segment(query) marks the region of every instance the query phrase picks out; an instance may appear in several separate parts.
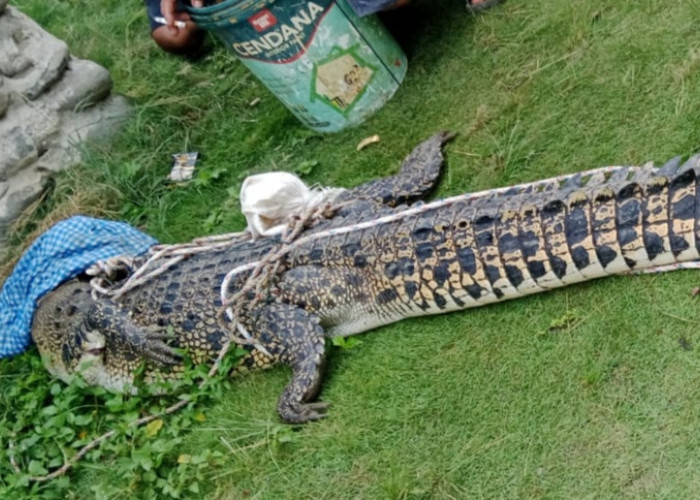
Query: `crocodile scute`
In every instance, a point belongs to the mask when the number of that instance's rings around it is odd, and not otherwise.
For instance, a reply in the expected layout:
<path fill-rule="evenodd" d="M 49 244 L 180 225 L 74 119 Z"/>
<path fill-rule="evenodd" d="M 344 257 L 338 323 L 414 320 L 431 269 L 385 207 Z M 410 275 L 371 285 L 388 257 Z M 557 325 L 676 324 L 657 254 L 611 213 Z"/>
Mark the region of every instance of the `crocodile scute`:
<path fill-rule="evenodd" d="M 683 164 L 676 159 L 661 167 L 611 167 L 427 203 L 421 201 L 437 184 L 443 159 L 441 149 L 450 134 L 440 132 L 418 146 L 403 164 L 398 174 L 347 190 L 339 198 L 336 214 L 307 228 L 280 258 L 278 272 L 261 301 L 245 317 L 245 328 L 253 334 L 256 343 L 242 346 L 249 352 L 240 369 L 265 368 L 279 362 L 292 367 L 292 378 L 279 399 L 278 412 L 285 422 L 304 422 L 324 417 L 327 404 L 317 401 L 325 360 L 325 341 L 327 337 L 352 335 L 413 316 L 443 313 L 489 304 L 597 278 L 653 268 L 668 268 L 700 259 L 700 156 L 693 156 Z M 181 349 L 197 363 L 211 363 L 231 335 L 231 324 L 220 321 L 221 283 L 230 269 L 259 261 L 279 246 L 275 238 L 238 243 L 192 256 L 116 300 L 92 296 L 88 282 L 79 279 L 62 284 L 41 300 L 31 331 L 49 371 L 67 381 L 79 370 L 88 382 L 118 390 L 128 390 L 138 367 L 145 363 L 147 377 L 176 376 L 182 371 Z M 230 293 L 239 291 L 248 276 L 243 272 L 228 284 Z"/>

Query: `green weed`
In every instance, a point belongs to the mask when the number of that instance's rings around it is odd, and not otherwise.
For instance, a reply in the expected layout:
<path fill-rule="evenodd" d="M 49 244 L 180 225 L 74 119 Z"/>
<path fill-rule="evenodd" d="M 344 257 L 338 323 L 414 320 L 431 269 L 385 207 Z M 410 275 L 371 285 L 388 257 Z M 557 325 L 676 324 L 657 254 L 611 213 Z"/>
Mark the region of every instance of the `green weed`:
<path fill-rule="evenodd" d="M 698 307 L 689 292 L 698 285 L 695 272 L 660 276 L 618 277 L 463 313 L 409 320 L 365 335 L 358 349 L 332 349 L 321 398 L 333 403 L 326 420 L 296 429 L 279 424 L 274 405 L 290 374 L 283 368 L 219 383 L 184 410 L 142 430 L 127 427 L 142 411 L 156 411 L 171 400 L 112 396 L 57 383 L 45 373 L 34 350 L 0 364 L 0 493 L 3 497 L 83 498 L 310 498 L 693 498 L 700 486 L 696 455 L 700 445 L 700 359 L 690 346 L 698 345 Z M 165 56 L 150 42 L 140 2 L 14 0 L 15 4 L 67 42 L 77 56 L 95 60 L 110 69 L 117 91 L 131 98 L 136 112 L 116 141 L 87 150 L 84 164 L 55 178 L 54 188 L 13 239 L 21 246 L 49 217 L 82 211 L 128 220 L 167 243 L 244 227 L 237 205 L 237 188 L 245 175 L 275 168 L 301 172 L 309 183 L 346 187 L 395 172 L 401 160 L 419 141 L 444 128 L 460 133 L 446 148 L 447 169 L 437 196 L 487 189 L 605 165 L 656 162 L 700 150 L 699 8 L 696 3 L 655 0 L 603 2 L 556 0 L 511 1 L 481 16 L 468 16 L 461 1 L 418 1 L 386 18 L 409 57 L 409 73 L 394 98 L 362 125 L 335 135 L 318 135 L 305 128 L 221 46 L 196 62 Z M 113 429 L 118 435 L 93 451 L 66 476 L 45 484 L 27 483 L 27 474 L 51 470 L 93 436 Z M 171 153 L 199 150 L 198 179 L 180 187 L 166 182 Z M 355 147 L 363 138 L 378 133 L 382 141 L 357 153 Z M 16 475 L 8 459 L 10 439 L 23 473 Z"/>

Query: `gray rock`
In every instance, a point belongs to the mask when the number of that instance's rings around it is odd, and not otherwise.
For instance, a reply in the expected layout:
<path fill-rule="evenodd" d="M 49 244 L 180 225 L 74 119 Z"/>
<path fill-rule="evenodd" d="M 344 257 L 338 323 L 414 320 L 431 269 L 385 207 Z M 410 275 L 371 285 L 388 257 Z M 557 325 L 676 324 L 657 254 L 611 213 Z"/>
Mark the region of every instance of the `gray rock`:
<path fill-rule="evenodd" d="M 3 90 L 4 77 L 0 74 L 0 119 L 2 118 L 6 111 L 9 106 L 9 102 L 10 100 L 8 92 Z"/>
<path fill-rule="evenodd" d="M 129 106 L 125 97 L 111 95 L 112 82 L 107 70 L 92 62 L 72 57 L 65 43 L 48 34 L 36 23 L 14 8 L 7 6 L 7 0 L 0 1 L 0 253 L 12 223 L 25 208 L 40 196 L 50 174 L 80 162 L 81 145 L 89 141 L 103 140 L 112 136 L 128 116 Z"/>
<path fill-rule="evenodd" d="M 48 177 L 48 173 L 40 170 L 26 170 L 19 173 L 9 184 L 5 192 L 0 198 L 0 250 L 3 250 L 2 243 L 7 239 L 7 231 L 15 220 L 19 217 L 26 207 L 38 198 L 43 192 L 46 181 Z"/>
<path fill-rule="evenodd" d="M 38 65 L 34 66 L 42 69 L 34 79 L 33 84 L 27 87 L 23 93 L 30 100 L 36 99 L 41 93 L 45 91 L 61 77 L 67 67 L 70 54 L 66 45 L 62 43 L 53 46 L 46 54 L 46 58 Z"/>
<path fill-rule="evenodd" d="M 9 106 L 10 98 L 8 93 L 3 91 L 4 90 L 0 89 L 0 119 L 3 117 L 6 111 Z"/>
<path fill-rule="evenodd" d="M 108 71 L 103 67 L 91 61 L 71 58 L 68 64 L 68 68 L 62 79 L 53 86 L 47 96 L 47 107 L 57 110 L 82 111 L 107 98 L 112 90 L 112 81 Z"/>
<path fill-rule="evenodd" d="M 62 124 L 61 116 L 55 113 L 51 113 L 38 102 L 28 102 L 18 99 L 20 105 L 12 105 L 4 118 L 0 122 L 0 137 L 4 137 L 0 144 L 0 180 L 6 180 L 16 172 L 28 166 L 47 150 L 51 148 L 60 134 Z"/>
<path fill-rule="evenodd" d="M 38 158 L 38 152 L 35 146 L 33 138 L 21 126 L 17 125 L 3 133 L 3 140 L 0 144 L 0 181 L 6 181 L 15 173 L 30 164 Z"/>
<path fill-rule="evenodd" d="M 8 76 L 13 76 L 26 70 L 32 66 L 31 60 L 22 54 L 13 37 L 12 31 L 8 29 L 4 30 L 2 24 L 0 24 L 0 74 Z"/>
<path fill-rule="evenodd" d="M 0 18 L 0 73 L 12 78 L 8 78 L 7 84 L 14 91 L 24 95 L 30 99 L 34 99 L 60 78 L 67 66 L 70 55 L 67 45 L 46 32 L 35 22 L 10 6 Z"/>
<path fill-rule="evenodd" d="M 113 96 L 109 99 L 102 101 L 87 112 L 79 113 L 72 115 L 71 119 L 64 119 L 63 134 L 63 140 L 66 148 L 75 143 L 105 141 L 112 137 L 119 131 L 129 115 L 130 109 L 128 100 L 121 96 Z"/>
<path fill-rule="evenodd" d="M 0 223 L 11 223 L 18 216 L 19 216 L 26 206 L 37 198 L 43 191 L 43 186 L 49 173 L 36 170 L 25 170 L 16 176 L 0 200 Z"/>

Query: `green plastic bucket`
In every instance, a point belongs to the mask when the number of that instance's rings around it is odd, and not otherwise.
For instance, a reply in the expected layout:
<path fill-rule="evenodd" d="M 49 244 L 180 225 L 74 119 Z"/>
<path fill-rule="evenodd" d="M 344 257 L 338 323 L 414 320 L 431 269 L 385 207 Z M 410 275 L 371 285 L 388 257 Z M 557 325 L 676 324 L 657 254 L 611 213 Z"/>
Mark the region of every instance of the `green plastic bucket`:
<path fill-rule="evenodd" d="M 375 16 L 359 18 L 344 0 L 230 0 L 202 8 L 188 8 L 191 17 L 199 26 L 212 32 L 220 38 L 228 48 L 303 123 L 312 129 L 323 132 L 334 132 L 359 123 L 383 106 L 394 95 L 405 75 L 407 67 L 406 55 Z"/>

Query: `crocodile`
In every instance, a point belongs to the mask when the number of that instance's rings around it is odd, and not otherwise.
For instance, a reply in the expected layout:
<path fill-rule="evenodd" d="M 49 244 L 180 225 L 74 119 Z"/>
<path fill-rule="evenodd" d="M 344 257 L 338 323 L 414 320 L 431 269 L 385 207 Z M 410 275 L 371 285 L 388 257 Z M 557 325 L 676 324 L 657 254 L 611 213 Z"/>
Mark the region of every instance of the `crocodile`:
<path fill-rule="evenodd" d="M 683 163 L 677 157 L 661 167 L 611 167 L 425 203 L 421 200 L 437 185 L 443 161 L 442 147 L 450 135 L 440 132 L 418 146 L 405 160 L 398 174 L 349 189 L 336 200 L 338 208 L 333 216 L 313 223 L 278 256 L 276 273 L 254 307 L 240 318 L 242 327 L 251 333 L 255 341 L 241 344 L 247 353 L 240 363 L 240 370 L 264 368 L 280 363 L 292 367 L 292 376 L 278 400 L 277 410 L 282 420 L 296 424 L 326 417 L 328 404 L 317 400 L 325 362 L 326 338 L 348 336 L 411 317 L 444 313 L 502 301 L 597 278 L 655 268 L 667 269 L 700 259 L 700 154 Z M 40 301 L 31 330 L 48 371 L 67 381 L 79 371 L 87 382 L 117 390 L 129 390 L 139 366 L 151 377 L 177 376 L 183 371 L 182 350 L 196 363 L 212 363 L 235 328 L 231 321 L 222 320 L 221 282 L 230 294 L 241 290 L 253 266 L 280 246 L 279 238 L 240 242 L 192 256 L 115 300 L 92 294 L 89 284 L 82 278 L 63 283 Z M 229 270 L 242 269 L 232 280 L 223 282 Z"/>

